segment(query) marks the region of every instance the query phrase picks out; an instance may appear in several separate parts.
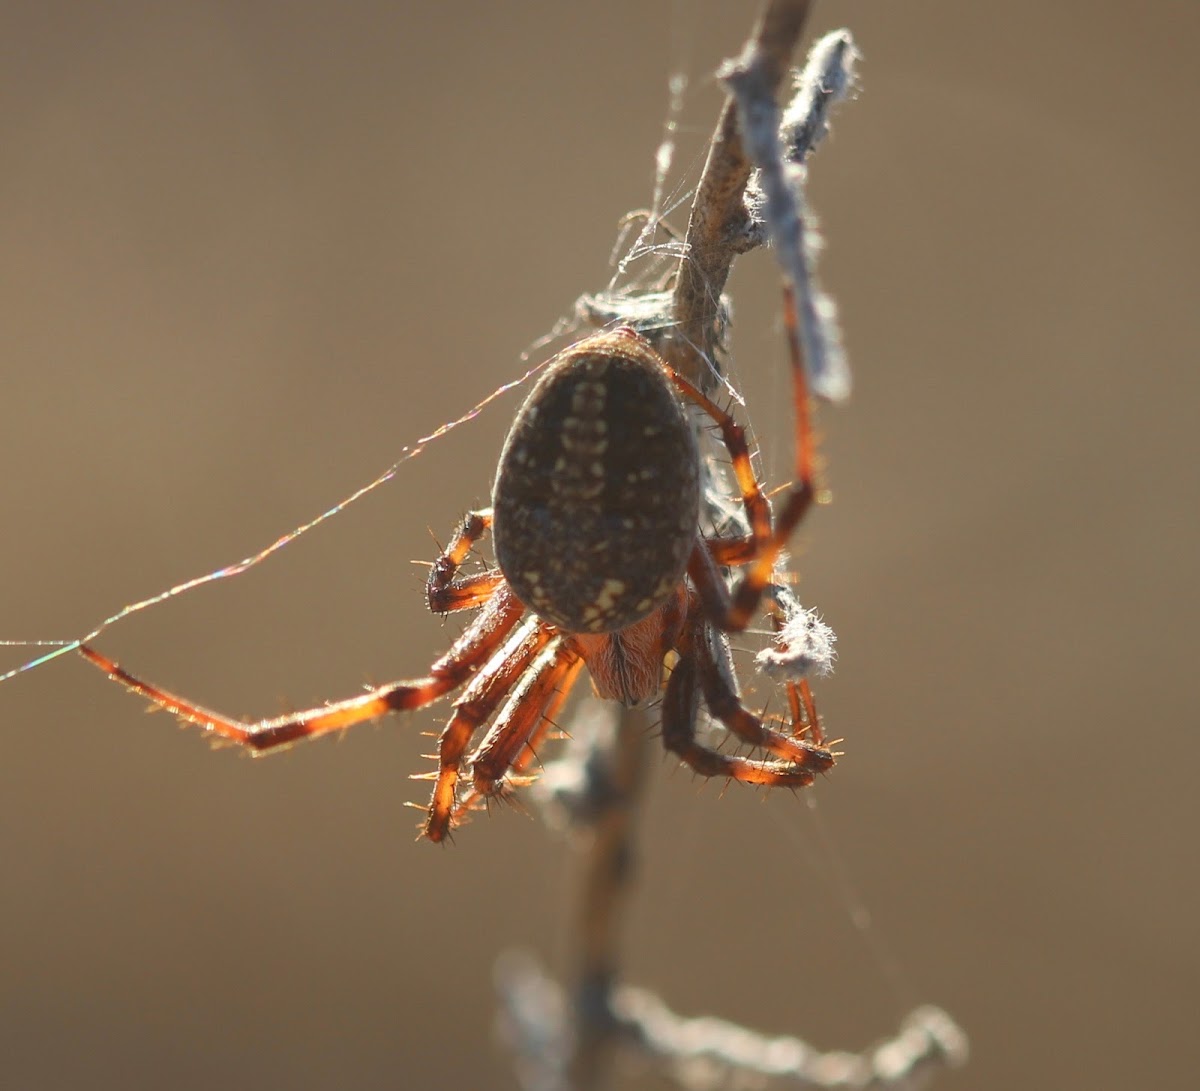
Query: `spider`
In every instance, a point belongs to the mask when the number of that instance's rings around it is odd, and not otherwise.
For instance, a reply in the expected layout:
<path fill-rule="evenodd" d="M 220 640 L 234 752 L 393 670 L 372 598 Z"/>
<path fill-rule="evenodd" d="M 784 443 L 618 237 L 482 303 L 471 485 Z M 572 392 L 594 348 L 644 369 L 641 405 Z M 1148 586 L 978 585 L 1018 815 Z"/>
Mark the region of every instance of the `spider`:
<path fill-rule="evenodd" d="M 527 782 L 523 775 L 585 664 L 597 696 L 631 705 L 647 702 L 664 689 L 661 711 L 662 744 L 700 775 L 766 786 L 805 787 L 836 761 L 825 744 L 806 681 L 789 682 L 790 732 L 748 709 L 739 698 L 727 642 L 719 634 L 744 631 L 770 586 L 777 558 L 813 500 L 813 443 L 793 298 L 784 293 L 796 421 L 796 477 L 774 516 L 753 472 L 744 430 L 730 415 L 668 365 L 645 338 L 627 326 L 591 335 L 555 356 L 518 412 L 500 455 L 490 508 L 469 513 L 431 569 L 426 588 L 428 607 L 438 613 L 477 609 L 477 616 L 422 678 L 394 682 L 324 706 L 249 723 L 229 718 L 138 678 L 88 644 L 80 652 L 117 682 L 212 735 L 260 754 L 397 711 L 422 708 L 461 688 L 439 741 L 433 792 L 422 831 L 430 841 L 442 842 L 471 806 Z M 708 537 L 700 531 L 701 457 L 685 407 L 689 402 L 714 423 L 730 456 L 749 533 Z M 723 727 L 770 757 L 752 758 L 715 751 L 696 738 L 700 698 Z M 460 571 L 469 554 L 490 528 L 498 567 L 471 575 Z M 728 587 L 721 568 L 743 569 L 737 584 Z M 491 728 L 468 755 L 472 738 L 491 719 Z M 470 774 L 471 790 L 460 799 L 463 774 Z"/>

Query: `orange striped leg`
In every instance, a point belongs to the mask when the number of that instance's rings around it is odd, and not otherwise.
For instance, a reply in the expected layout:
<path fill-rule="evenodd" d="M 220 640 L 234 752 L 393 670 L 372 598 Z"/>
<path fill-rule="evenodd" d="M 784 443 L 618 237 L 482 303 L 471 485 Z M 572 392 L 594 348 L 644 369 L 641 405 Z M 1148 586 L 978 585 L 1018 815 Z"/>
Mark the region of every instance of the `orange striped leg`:
<path fill-rule="evenodd" d="M 753 538 L 748 536 L 733 536 L 705 539 L 714 562 L 721 567 L 735 566 L 745 564 L 755 559 L 757 546 Z"/>
<path fill-rule="evenodd" d="M 693 633 L 679 647 L 680 656 L 667 683 L 662 706 L 662 738 L 667 749 L 676 754 L 697 773 L 706 777 L 724 777 L 744 783 L 777 787 L 803 787 L 813 783 L 814 773 L 806 764 L 774 760 L 758 760 L 720 753 L 699 743 L 695 737 L 699 690 L 697 685 L 699 669 L 694 642 L 704 638 Z"/>
<path fill-rule="evenodd" d="M 742 631 L 748 625 L 772 578 L 776 560 L 812 503 L 815 495 L 814 478 L 815 444 L 811 423 L 809 398 L 798 331 L 794 297 L 789 286 L 784 289 L 784 313 L 793 383 L 793 402 L 797 433 L 795 476 L 781 508 L 771 520 L 770 510 L 753 473 L 743 431 L 729 417 L 679 376 L 671 376 L 682 393 L 711 416 L 721 428 L 723 439 L 728 449 L 750 523 L 751 536 L 725 540 L 717 539 L 694 551 L 689 564 L 689 573 L 702 595 L 710 620 L 726 631 Z M 716 569 L 716 565 L 747 564 L 751 565 L 731 592 Z"/>
<path fill-rule="evenodd" d="M 520 778 L 538 757 L 542 743 L 551 732 L 557 729 L 559 715 L 570 694 L 575 681 L 575 675 L 584 663 L 581 659 L 573 669 L 559 684 L 543 711 L 541 720 L 525 743 L 523 748 L 511 763 L 508 779 Z M 452 824 L 457 825 L 486 800 L 473 786 L 455 809 Z"/>
<path fill-rule="evenodd" d="M 680 393 L 704 411 L 719 426 L 723 442 L 731 457 L 733 470 L 741 495 L 754 546 L 756 556 L 771 539 L 771 510 L 754 473 L 744 429 L 733 418 L 702 393 L 681 375 L 671 371 L 670 376 Z"/>
<path fill-rule="evenodd" d="M 449 545 L 435 561 L 426 584 L 427 605 L 432 612 L 445 613 L 481 605 L 504 580 L 499 571 L 463 576 L 457 575 L 459 569 L 477 543 L 492 525 L 492 509 L 468 512 Z"/>
<path fill-rule="evenodd" d="M 449 830 L 456 805 L 456 794 L 463 757 L 473 735 L 488 718 L 550 638 L 550 633 L 535 615 L 528 615 L 521 626 L 515 630 L 474 677 L 454 704 L 454 711 L 439 740 L 438 769 L 435 773 L 416 775 L 413 779 L 434 779 L 435 783 L 423 832 L 430 840 L 438 842 L 444 839 Z"/>
<path fill-rule="evenodd" d="M 770 727 L 742 703 L 729 681 L 733 673 L 732 659 L 724 642 L 709 639 L 709 634 L 703 633 L 696 640 L 697 667 L 705 702 L 711 714 L 740 739 L 796 766 L 822 772 L 835 765 L 835 757 L 829 750 L 798 737 L 801 721 L 799 707 L 794 709 L 792 722 L 793 734 L 785 734 Z"/>
<path fill-rule="evenodd" d="M 544 708 L 541 720 L 525 743 L 524 747 L 511 763 L 511 771 L 518 775 L 524 773 L 534 761 L 538 760 L 538 752 L 542 743 L 551 732 L 558 731 L 561 738 L 563 733 L 559 727 L 559 719 L 562 709 L 569 697 L 575 683 L 577 674 L 582 668 L 584 662 L 581 658 L 559 682 L 555 691 Z"/>
<path fill-rule="evenodd" d="M 732 592 L 732 608 L 729 618 L 737 629 L 744 628 L 771 580 L 778 555 L 786 546 L 793 532 L 805 516 L 815 497 L 815 440 L 812 427 L 810 402 L 798 326 L 798 319 L 793 288 L 784 284 L 784 317 L 793 383 L 793 408 L 796 427 L 794 477 L 782 506 L 775 514 L 772 535 Z"/>
<path fill-rule="evenodd" d="M 584 661 L 569 642 L 557 637 L 543 649 L 517 684 L 487 735 L 467 761 L 472 770 L 474 793 L 488 797 L 501 791 L 507 776 L 543 723 L 550 703 L 557 703 L 560 688 L 565 696 Z"/>
<path fill-rule="evenodd" d="M 478 618 L 467 628 L 446 654 L 433 664 L 427 677 L 391 683 L 355 697 L 288 715 L 246 723 L 202 707 L 132 675 L 92 647 L 83 644 L 79 650 L 85 658 L 112 678 L 187 722 L 195 723 L 213 737 L 230 740 L 258 753 L 273 750 L 305 738 L 348 727 L 375 718 L 387 712 L 423 708 L 460 685 L 498 647 L 524 612 L 521 605 L 504 586 L 494 595 Z"/>
<path fill-rule="evenodd" d="M 813 743 L 819 746 L 825 746 L 825 735 L 810 686 L 806 678 L 797 682 L 788 681 L 787 686 L 789 702 L 792 712 L 792 722 L 795 734 L 807 734 Z"/>

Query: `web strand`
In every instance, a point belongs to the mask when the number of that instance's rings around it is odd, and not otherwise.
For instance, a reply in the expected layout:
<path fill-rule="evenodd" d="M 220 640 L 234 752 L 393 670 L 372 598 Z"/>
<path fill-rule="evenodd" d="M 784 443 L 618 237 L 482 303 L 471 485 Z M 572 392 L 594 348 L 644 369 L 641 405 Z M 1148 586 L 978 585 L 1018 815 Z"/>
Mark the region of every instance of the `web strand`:
<path fill-rule="evenodd" d="M 544 360 L 527 369 L 520 377 L 503 384 L 464 414 L 446 423 L 402 449 L 399 457 L 375 478 L 320 514 L 283 535 L 264 548 L 234 563 L 183 582 L 157 594 L 127 605 L 106 618 L 84 635 L 75 639 L 21 640 L 1 640 L 0 646 L 49 647 L 54 648 L 0 675 L 0 683 L 45 664 L 92 642 L 107 629 L 131 615 L 206 584 L 241 574 L 261 563 L 276 552 L 391 480 L 405 463 L 423 452 L 426 447 L 458 426 L 474 419 L 492 402 L 528 380 L 549 362 Z"/>

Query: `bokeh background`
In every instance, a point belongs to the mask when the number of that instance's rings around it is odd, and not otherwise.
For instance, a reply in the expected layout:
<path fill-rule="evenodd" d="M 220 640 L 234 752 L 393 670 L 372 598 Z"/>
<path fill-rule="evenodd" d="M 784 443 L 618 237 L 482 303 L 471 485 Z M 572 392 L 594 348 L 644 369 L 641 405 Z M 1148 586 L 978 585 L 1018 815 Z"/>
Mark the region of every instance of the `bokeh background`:
<path fill-rule="evenodd" d="M 1200 11 L 1192 4 L 1027 3 L 819 4 L 814 30 L 849 24 L 864 52 L 861 98 L 845 107 L 815 161 L 812 194 L 828 239 L 822 278 L 839 299 L 858 384 L 851 404 L 821 416 L 833 504 L 815 512 L 796 551 L 804 602 L 819 605 L 840 636 L 840 668 L 818 691 L 831 732 L 847 737 L 845 761 L 817 790 L 818 807 L 705 785 L 663 760 L 646 806 L 639 894 L 627 925 L 627 974 L 685 1012 L 709 1012 L 829 1047 L 858 1048 L 892 1031 L 911 1001 L 942 1003 L 972 1033 L 973 1061 L 944 1088 L 1192 1087 L 1200 968 L 1196 708 L 1196 48 Z M 412 442 L 521 371 L 520 353 L 584 292 L 604 285 L 618 217 L 649 202 L 672 72 L 689 75 L 670 190 L 692 184 L 721 96 L 709 73 L 744 40 L 754 4 L 200 3 L 0 6 L 0 637 L 73 637 L 127 603 L 252 553 L 370 479 Z M 575 857 L 540 824 L 510 810 L 470 825 L 448 851 L 414 841 L 416 783 L 439 713 L 365 727 L 261 763 L 210 748 L 70 656 L 0 686 L 0 1083 L 15 1088 L 515 1086 L 492 1036 L 491 966 L 499 950 L 528 946 L 559 968 L 569 948 Z M 253 571 L 142 613 L 104 634 L 102 648 L 152 678 L 229 712 L 265 715 L 420 671 L 457 629 L 424 613 L 420 569 L 466 507 L 485 502 L 513 397 L 406 464 L 392 483 Z M 737 270 L 734 367 L 774 481 L 789 461 L 776 271 L 759 253 Z M 853 887 L 875 923 L 859 931 Z"/>

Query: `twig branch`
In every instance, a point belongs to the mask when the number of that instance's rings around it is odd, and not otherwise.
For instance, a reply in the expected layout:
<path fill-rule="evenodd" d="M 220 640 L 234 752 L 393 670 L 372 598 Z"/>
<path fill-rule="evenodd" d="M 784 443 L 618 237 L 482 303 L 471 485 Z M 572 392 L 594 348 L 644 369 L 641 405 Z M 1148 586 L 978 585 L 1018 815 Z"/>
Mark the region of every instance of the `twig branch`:
<path fill-rule="evenodd" d="M 812 1091 L 879 1091 L 917 1088 L 937 1069 L 964 1064 L 968 1049 L 965 1034 L 943 1010 L 928 1005 L 909 1013 L 894 1036 L 860 1053 L 840 1051 L 822 1052 L 801 1039 L 788 1035 L 768 1036 L 715 1017 L 684 1017 L 673 1012 L 652 992 L 623 985 L 613 990 L 607 1021 L 611 1038 L 639 1057 L 665 1065 L 676 1084 L 687 1091 L 705 1091 L 744 1086 L 749 1076 Z M 572 1039 L 561 989 L 531 959 L 510 957 L 500 966 L 500 983 L 509 1033 L 521 1044 L 556 1042 L 537 1065 L 526 1051 L 526 1075 L 536 1071 L 538 1077 L 523 1084 L 530 1091 L 564 1091 L 572 1085 L 563 1078 L 565 1052 L 560 1045 Z M 560 1059 L 557 1075 L 544 1063 L 548 1055 Z"/>
<path fill-rule="evenodd" d="M 804 156 L 825 129 L 828 105 L 849 88 L 854 51 L 847 32 L 838 32 L 823 39 L 814 50 L 800 79 L 794 101 L 782 114 L 774 98 L 778 80 L 773 56 L 756 49 L 747 50 L 737 61 L 725 65 L 718 74 L 733 92 L 745 150 L 758 169 L 757 188 L 762 193 L 761 220 L 765 223 L 784 274 L 791 282 L 800 313 L 799 331 L 812 392 L 831 401 L 843 401 L 850 392 L 850 378 L 838 331 L 834 304 L 818 289 L 813 272 L 815 239 L 806 226 L 808 215 L 803 196 Z"/>
<path fill-rule="evenodd" d="M 721 299 L 734 258 L 747 249 L 746 239 L 753 231 L 753 219 L 744 200 L 754 164 L 746 152 L 739 127 L 737 103 L 732 96 L 725 103 L 713 137 L 693 205 L 687 230 L 685 254 L 680 262 L 672 300 L 674 335 L 661 349 L 670 364 L 703 389 L 712 389 L 715 353 L 723 324 Z M 743 51 L 742 58 L 755 57 L 763 88 L 772 102 L 783 83 L 811 8 L 809 0 L 773 0 L 766 8 Z"/>
<path fill-rule="evenodd" d="M 531 1091 L 595 1091 L 604 1086 L 618 1040 L 614 1034 L 610 1002 L 617 975 L 621 928 L 633 879 L 635 820 L 652 739 L 645 711 L 592 702 L 579 712 L 564 757 L 550 765 L 531 791 L 552 825 L 587 839 L 572 1000 L 569 1006 L 555 985 L 530 976 L 522 956 L 510 956 L 498 967 L 498 983 L 508 1017 L 508 1037 L 519 1060 L 523 1086 Z"/>
<path fill-rule="evenodd" d="M 626 322 L 650 338 L 669 364 L 703 390 L 712 390 L 720 374 L 719 351 L 729 316 L 723 292 L 735 258 L 767 242 L 772 242 L 799 305 L 802 344 L 812 392 L 832 402 L 846 399 L 851 381 L 841 344 L 832 300 L 819 290 L 813 274 L 818 238 L 803 196 L 804 160 L 828 130 L 830 108 L 851 90 L 857 52 L 848 31 L 832 32 L 816 44 L 784 110 L 776 104 L 810 4 L 796 0 L 777 0 L 768 7 L 740 56 L 722 67 L 721 73 L 732 92 L 721 113 L 697 190 L 671 291 L 610 291 L 580 297 L 577 312 L 595 326 Z"/>
<path fill-rule="evenodd" d="M 616 1043 L 610 1026 L 610 1001 L 618 970 L 621 928 L 631 888 L 634 863 L 637 804 L 641 796 L 651 735 L 644 710 L 622 708 L 615 718 L 605 762 L 604 803 L 593 820 L 581 898 L 580 952 L 576 969 L 576 991 L 574 1001 L 575 1046 L 569 1072 L 573 1086 L 579 1091 L 595 1091 L 604 1086 Z"/>

